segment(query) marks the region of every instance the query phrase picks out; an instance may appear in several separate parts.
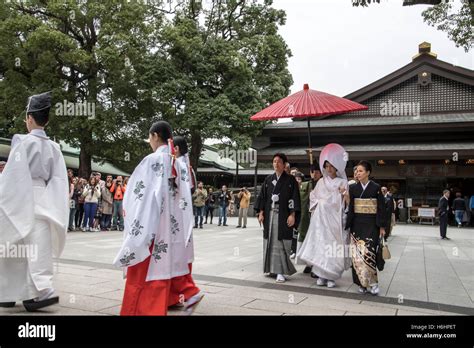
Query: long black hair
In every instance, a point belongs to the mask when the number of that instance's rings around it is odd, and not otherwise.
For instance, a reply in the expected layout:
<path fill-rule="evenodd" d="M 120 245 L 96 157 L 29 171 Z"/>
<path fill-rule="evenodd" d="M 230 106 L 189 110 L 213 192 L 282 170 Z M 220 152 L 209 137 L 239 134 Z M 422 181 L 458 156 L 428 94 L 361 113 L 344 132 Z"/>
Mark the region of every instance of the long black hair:
<path fill-rule="evenodd" d="M 184 137 L 182 136 L 175 136 L 173 139 L 174 145 L 179 147 L 179 151 L 181 156 L 183 156 L 188 153 L 188 146 L 186 141 Z"/>
<path fill-rule="evenodd" d="M 170 124 L 168 122 L 164 121 L 159 121 L 154 123 L 153 123 L 149 131 L 150 134 L 154 134 L 156 133 L 165 143 L 169 140 L 168 139 L 172 138 L 172 128 Z"/>

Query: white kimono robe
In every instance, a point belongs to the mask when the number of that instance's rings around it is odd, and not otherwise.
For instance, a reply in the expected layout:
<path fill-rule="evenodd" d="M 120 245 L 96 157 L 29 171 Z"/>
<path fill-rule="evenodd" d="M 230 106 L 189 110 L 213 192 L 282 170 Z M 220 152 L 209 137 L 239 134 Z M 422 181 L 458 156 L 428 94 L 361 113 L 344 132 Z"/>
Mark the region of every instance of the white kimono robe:
<path fill-rule="evenodd" d="M 313 211 L 311 216 L 310 225 L 305 239 L 298 253 L 298 258 L 312 266 L 312 271 L 324 279 L 335 280 L 339 279 L 344 271 L 350 267 L 349 248 L 349 235 L 348 231 L 344 230 L 345 222 L 344 202 L 338 188 L 342 186 L 347 189 L 347 180 L 337 177 L 333 179 L 327 176 L 319 180 L 315 188 L 310 194 L 310 211 Z"/>
<path fill-rule="evenodd" d="M 11 151 L 0 182 L 0 247 L 3 254 L 8 249 L 7 258 L 0 254 L 0 302 L 12 302 L 36 298 L 46 291 L 52 289 L 53 266 L 52 257 L 59 257 L 64 247 L 69 216 L 68 186 L 66 165 L 62 153 L 58 144 L 50 140 L 42 130 L 33 130 L 29 135 L 15 135 L 12 140 Z M 20 255 L 13 256 L 13 250 L 18 251 L 23 250 Z"/>
<path fill-rule="evenodd" d="M 153 153 L 144 158 L 134 171 L 129 180 L 123 203 L 124 215 L 124 241 L 114 261 L 114 265 L 125 268 L 125 272 L 128 267 L 141 263 L 151 255 L 146 281 L 163 280 L 189 274 L 188 261 L 185 251 L 185 233 L 178 217 L 181 212 L 176 210 L 175 200 L 180 191 L 170 185 L 171 169 L 171 158 L 167 144 L 163 145 Z M 182 210 L 192 209 L 192 205 L 182 205 Z"/>
<path fill-rule="evenodd" d="M 325 146 L 320 153 L 319 164 L 323 176 L 310 194 L 310 209 L 312 213 L 309 228 L 301 249 L 297 253 L 297 257 L 312 266 L 312 271 L 322 278 L 335 281 L 340 278 L 343 272 L 350 267 L 349 236 L 349 231 L 345 230 L 346 218 L 344 200 L 338 189 L 342 187 L 348 191 L 348 184 L 345 169 L 348 157 L 344 148 L 338 144 L 332 143 Z M 335 179 L 331 178 L 324 167 L 326 160 L 337 169 Z"/>

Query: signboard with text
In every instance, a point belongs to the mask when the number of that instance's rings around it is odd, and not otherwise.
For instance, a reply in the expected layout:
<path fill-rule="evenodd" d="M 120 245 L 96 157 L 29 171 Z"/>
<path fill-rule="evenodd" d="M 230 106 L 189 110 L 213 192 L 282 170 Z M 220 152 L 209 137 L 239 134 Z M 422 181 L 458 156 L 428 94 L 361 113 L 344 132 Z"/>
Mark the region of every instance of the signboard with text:
<path fill-rule="evenodd" d="M 398 167 L 399 173 L 400 176 L 411 177 L 447 177 L 452 177 L 457 175 L 456 165 L 405 165 Z"/>
<path fill-rule="evenodd" d="M 435 208 L 418 208 L 418 216 L 421 217 L 430 218 L 434 218 L 435 216 Z"/>

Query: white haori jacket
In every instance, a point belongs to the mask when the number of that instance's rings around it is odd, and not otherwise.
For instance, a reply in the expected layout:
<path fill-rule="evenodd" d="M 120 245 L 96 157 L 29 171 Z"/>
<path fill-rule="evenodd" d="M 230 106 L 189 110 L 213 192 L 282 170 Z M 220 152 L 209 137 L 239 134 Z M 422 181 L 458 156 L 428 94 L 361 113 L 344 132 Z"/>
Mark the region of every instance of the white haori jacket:
<path fill-rule="evenodd" d="M 113 263 L 119 267 L 123 267 L 126 273 L 127 268 L 141 263 L 151 255 L 146 281 L 170 279 L 179 276 L 189 274 L 188 261 L 185 250 L 186 242 L 186 234 L 183 228 L 183 224 L 180 218 L 181 212 L 177 212 L 175 202 L 179 194 L 179 190 L 175 189 L 169 180 L 171 176 L 171 156 L 167 145 L 162 145 L 153 153 L 144 158 L 134 171 L 129 180 L 123 203 L 124 215 L 124 238 L 123 243 Z M 181 210 L 190 210 L 192 215 L 192 204 L 182 206 Z"/>

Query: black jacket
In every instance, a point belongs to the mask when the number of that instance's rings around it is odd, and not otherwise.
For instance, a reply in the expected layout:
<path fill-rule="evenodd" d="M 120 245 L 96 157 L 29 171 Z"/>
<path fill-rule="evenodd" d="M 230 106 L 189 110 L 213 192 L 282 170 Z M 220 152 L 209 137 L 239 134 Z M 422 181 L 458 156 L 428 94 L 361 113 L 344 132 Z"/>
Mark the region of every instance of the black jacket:
<path fill-rule="evenodd" d="M 386 212 L 385 219 L 386 223 L 388 228 L 391 222 L 391 218 L 392 214 L 394 211 L 394 203 L 393 196 L 390 194 L 388 194 L 385 198 L 384 196 L 385 206 L 385 214 Z"/>
<path fill-rule="evenodd" d="M 218 200 L 219 206 L 223 206 L 227 207 L 232 199 L 232 197 L 229 191 L 227 191 L 224 193 L 223 191 L 220 191 L 219 195 L 218 193 Z"/>
<path fill-rule="evenodd" d="M 449 209 L 448 198 L 447 200 L 444 196 L 440 198 L 438 206 L 438 213 L 440 217 L 442 217 L 446 214 L 448 213 Z"/>
<path fill-rule="evenodd" d="M 301 209 L 299 186 L 295 178 L 284 171 L 278 181 L 276 181 L 276 174 L 269 175 L 265 180 L 256 201 L 255 209 L 258 211 L 263 210 L 264 212 L 264 238 L 268 240 L 269 234 L 270 222 L 270 218 L 272 211 L 272 194 L 279 195 L 279 199 L 278 204 L 279 208 L 278 235 L 279 240 L 293 240 L 293 229 L 299 225 Z M 287 222 L 288 216 L 294 212 L 295 214 L 295 222 L 294 226 L 288 227 Z M 273 185 L 275 181 L 277 185 Z"/>
<path fill-rule="evenodd" d="M 464 199 L 459 197 L 460 198 L 456 198 L 453 202 L 453 210 L 457 210 L 464 211 L 466 210 L 466 203 Z"/>
<path fill-rule="evenodd" d="M 216 193 L 212 192 L 214 193 L 209 193 L 207 198 L 205 202 L 205 205 L 209 207 L 214 207 L 216 202 Z"/>

